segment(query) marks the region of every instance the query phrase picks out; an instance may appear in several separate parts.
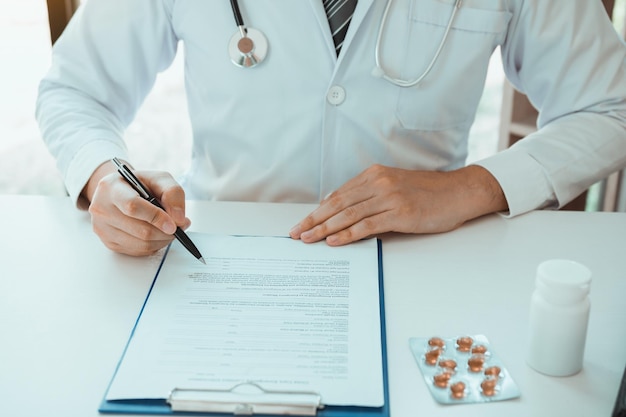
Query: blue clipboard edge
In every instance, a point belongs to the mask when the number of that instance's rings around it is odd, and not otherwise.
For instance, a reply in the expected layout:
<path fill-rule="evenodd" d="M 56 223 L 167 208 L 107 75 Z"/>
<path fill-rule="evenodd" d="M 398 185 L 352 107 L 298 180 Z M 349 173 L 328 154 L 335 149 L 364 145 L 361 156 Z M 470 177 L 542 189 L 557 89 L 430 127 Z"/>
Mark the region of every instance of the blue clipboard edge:
<path fill-rule="evenodd" d="M 192 412 L 173 412 L 165 400 L 134 400 L 112 401 L 106 400 L 106 395 L 122 361 L 155 283 L 169 250 L 168 246 L 151 285 L 125 347 L 98 410 L 101 414 L 131 414 L 154 415 L 178 415 L 224 417 L 232 417 L 233 414 Z M 390 413 L 388 381 L 386 333 L 384 298 L 382 241 L 377 238 L 379 285 L 379 304 L 381 324 L 381 346 L 384 396 L 384 405 L 380 407 L 334 406 L 327 406 L 317 412 L 318 417 L 343 417 L 366 416 L 389 417 Z M 263 415 L 269 417 L 282 417 L 278 416 Z"/>

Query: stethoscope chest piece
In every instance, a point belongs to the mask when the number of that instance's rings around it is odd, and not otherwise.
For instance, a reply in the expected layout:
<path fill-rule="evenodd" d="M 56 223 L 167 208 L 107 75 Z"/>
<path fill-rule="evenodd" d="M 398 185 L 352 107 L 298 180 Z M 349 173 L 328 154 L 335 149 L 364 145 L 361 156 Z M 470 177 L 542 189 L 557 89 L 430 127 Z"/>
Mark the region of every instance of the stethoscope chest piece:
<path fill-rule="evenodd" d="M 236 66 L 244 68 L 251 68 L 261 63 L 267 55 L 268 47 L 268 43 L 266 38 L 261 31 L 253 28 L 245 28 L 240 27 L 238 31 L 231 37 L 228 48 L 230 57 L 232 61 Z"/>

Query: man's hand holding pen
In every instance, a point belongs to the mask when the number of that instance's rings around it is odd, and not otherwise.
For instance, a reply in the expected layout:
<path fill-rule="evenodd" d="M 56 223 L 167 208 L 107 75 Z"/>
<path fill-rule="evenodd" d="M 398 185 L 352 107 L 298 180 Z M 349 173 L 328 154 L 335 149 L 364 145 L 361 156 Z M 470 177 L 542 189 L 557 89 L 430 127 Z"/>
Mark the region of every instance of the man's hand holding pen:
<path fill-rule="evenodd" d="M 172 242 L 177 226 L 184 230 L 190 226 L 191 222 L 185 215 L 185 195 L 183 189 L 170 174 L 164 172 L 150 171 L 135 172 L 137 176 L 161 203 L 163 210 L 159 208 L 140 196 L 117 171 L 117 168 L 113 162 L 106 162 L 97 169 L 92 176 L 83 193 L 90 202 L 89 209 L 94 231 L 108 248 L 117 252 L 135 256 L 150 255 Z"/>

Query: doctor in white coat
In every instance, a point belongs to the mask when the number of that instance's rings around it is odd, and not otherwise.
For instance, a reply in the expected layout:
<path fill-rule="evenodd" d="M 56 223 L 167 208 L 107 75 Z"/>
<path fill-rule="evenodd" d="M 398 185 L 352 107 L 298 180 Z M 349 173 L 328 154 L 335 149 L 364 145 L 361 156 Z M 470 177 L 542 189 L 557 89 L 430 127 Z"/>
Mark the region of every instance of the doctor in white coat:
<path fill-rule="evenodd" d="M 246 34 L 235 23 L 229 0 L 90 0 L 81 6 L 53 50 L 51 69 L 40 85 L 37 116 L 45 142 L 57 160 L 69 193 L 79 207 L 90 209 L 94 229 L 108 248 L 132 255 L 150 254 L 170 242 L 175 226 L 188 227 L 184 199 L 296 202 L 320 202 L 320 206 L 289 232 L 307 243 L 324 239 L 335 246 L 382 232 L 430 233 L 451 230 L 468 220 L 494 211 L 514 216 L 539 208 L 559 208 L 598 180 L 626 165 L 626 94 L 625 49 L 598 0 L 462 0 L 359 0 L 338 57 L 321 0 L 241 0 L 239 6 L 246 26 L 265 34 L 267 53 L 258 65 L 248 68 L 233 64 L 228 49 L 233 34 Z M 164 212 L 142 199 L 115 172 L 111 157 L 130 161 L 124 142 L 124 131 L 153 84 L 157 73 L 169 67 L 181 42 L 184 47 L 186 93 L 194 138 L 190 171 L 177 181 L 164 172 L 139 171 L 139 176 L 163 202 Z M 495 155 L 466 167 L 468 133 L 484 86 L 489 58 L 499 45 L 506 76 L 540 111 L 537 132 Z M 264 52 L 264 41 L 256 41 L 254 54 Z"/>

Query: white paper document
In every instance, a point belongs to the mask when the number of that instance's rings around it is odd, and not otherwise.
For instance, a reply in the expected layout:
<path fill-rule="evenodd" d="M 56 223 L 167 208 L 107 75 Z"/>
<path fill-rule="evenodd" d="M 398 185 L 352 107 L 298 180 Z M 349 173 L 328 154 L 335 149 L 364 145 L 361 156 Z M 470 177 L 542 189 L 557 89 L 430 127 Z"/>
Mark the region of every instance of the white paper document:
<path fill-rule="evenodd" d="M 190 233 L 191 238 L 204 256 L 207 266 L 198 262 L 177 242 L 173 242 L 155 281 L 106 396 L 107 400 L 136 399 L 165 399 L 173 389 L 226 390 L 242 382 L 253 382 L 268 390 L 318 392 L 324 405 L 382 406 L 384 401 L 377 241 L 372 239 L 340 247 L 330 247 L 324 243 L 309 244 L 283 237 L 220 236 Z"/>

